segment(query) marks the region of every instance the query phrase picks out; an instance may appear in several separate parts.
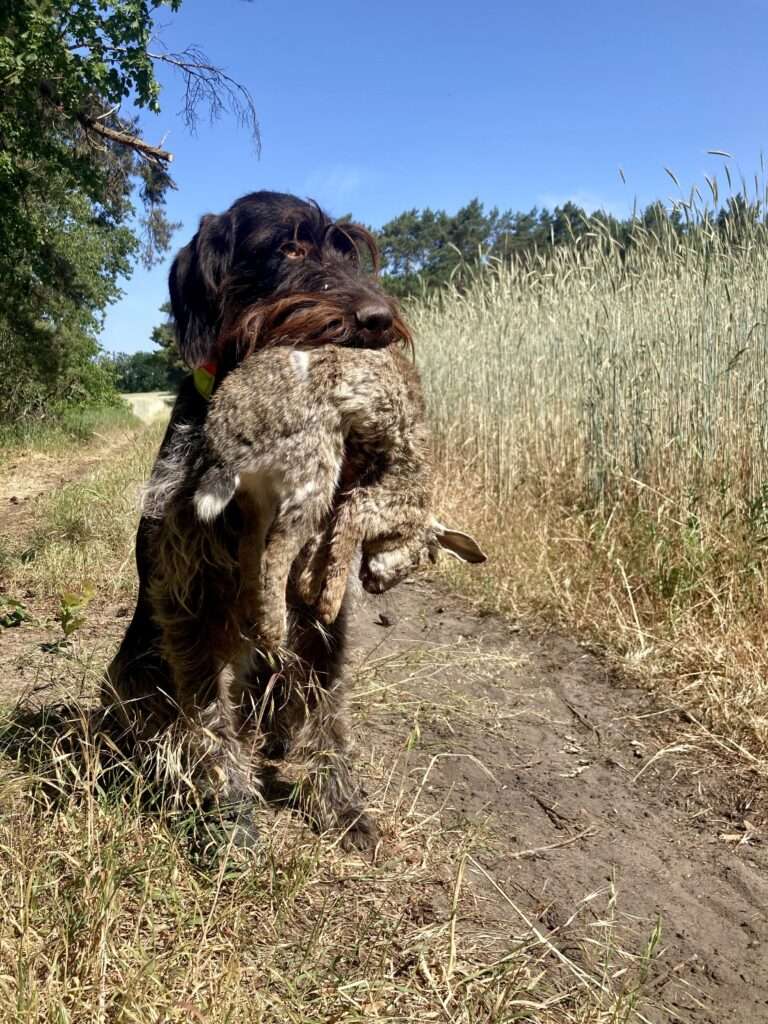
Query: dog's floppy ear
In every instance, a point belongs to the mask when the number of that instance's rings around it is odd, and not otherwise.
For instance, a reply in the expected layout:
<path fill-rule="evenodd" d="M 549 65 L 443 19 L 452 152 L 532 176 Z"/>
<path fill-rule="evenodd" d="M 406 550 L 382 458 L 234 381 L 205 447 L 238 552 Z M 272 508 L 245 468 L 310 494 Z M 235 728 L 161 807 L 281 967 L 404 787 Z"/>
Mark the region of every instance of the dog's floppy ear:
<path fill-rule="evenodd" d="M 202 218 L 197 232 L 191 241 L 179 251 L 172 265 L 169 276 L 169 287 L 172 311 L 176 327 L 178 345 L 182 357 L 187 364 L 194 368 L 213 360 L 216 353 L 217 336 L 221 320 L 221 285 L 231 266 L 234 247 L 234 227 L 232 214 L 228 212 L 220 215 L 207 215 Z"/>
<path fill-rule="evenodd" d="M 433 518 L 431 526 L 439 546 L 450 554 L 462 561 L 474 564 L 479 564 L 487 561 L 487 556 L 471 536 L 462 532 L 448 528 L 437 520 Z"/>

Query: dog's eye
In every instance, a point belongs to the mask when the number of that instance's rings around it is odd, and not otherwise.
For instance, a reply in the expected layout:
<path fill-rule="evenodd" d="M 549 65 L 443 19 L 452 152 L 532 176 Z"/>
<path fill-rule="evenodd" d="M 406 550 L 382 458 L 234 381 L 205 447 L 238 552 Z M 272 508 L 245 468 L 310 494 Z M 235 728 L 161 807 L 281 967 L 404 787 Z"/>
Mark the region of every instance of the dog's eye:
<path fill-rule="evenodd" d="M 331 289 L 331 285 L 329 282 L 325 282 L 321 287 L 321 291 L 327 291 Z"/>
<path fill-rule="evenodd" d="M 294 260 L 304 259 L 306 256 L 306 248 L 297 242 L 287 242 L 282 245 L 280 250 L 286 258 Z"/>

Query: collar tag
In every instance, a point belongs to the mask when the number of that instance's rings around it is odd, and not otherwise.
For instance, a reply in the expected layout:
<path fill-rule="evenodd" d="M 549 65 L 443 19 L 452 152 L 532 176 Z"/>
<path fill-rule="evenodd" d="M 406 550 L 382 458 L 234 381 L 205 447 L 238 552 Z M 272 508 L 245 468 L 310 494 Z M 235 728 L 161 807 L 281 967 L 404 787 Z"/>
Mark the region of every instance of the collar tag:
<path fill-rule="evenodd" d="M 193 380 L 197 391 L 204 399 L 209 400 L 212 394 L 216 380 L 217 365 L 214 363 L 207 363 L 193 369 Z"/>

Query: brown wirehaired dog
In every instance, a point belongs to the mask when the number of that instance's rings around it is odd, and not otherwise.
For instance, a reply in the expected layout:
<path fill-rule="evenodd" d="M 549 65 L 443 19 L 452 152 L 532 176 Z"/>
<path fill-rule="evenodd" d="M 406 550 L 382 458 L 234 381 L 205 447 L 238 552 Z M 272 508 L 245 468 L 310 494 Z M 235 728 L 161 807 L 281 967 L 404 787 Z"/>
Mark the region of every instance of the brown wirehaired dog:
<path fill-rule="evenodd" d="M 244 755 L 234 715 L 242 700 L 233 690 L 232 651 L 240 641 L 238 545 L 244 528 L 243 513 L 234 501 L 209 528 L 199 522 L 191 499 L 194 470 L 200 455 L 208 401 L 189 377 L 182 385 L 153 472 L 135 546 L 140 587 L 133 619 L 109 668 L 103 696 L 130 742 L 156 738 L 175 724 L 185 735 L 198 789 L 223 818 L 244 816 L 254 790 L 252 760 Z M 280 193 L 259 192 L 242 198 L 222 215 L 204 217 L 194 238 L 177 256 L 170 273 L 171 302 L 181 354 L 193 368 L 205 366 L 215 388 L 247 353 L 279 335 L 282 343 L 295 343 L 298 333 L 306 344 L 338 343 L 375 348 L 411 340 L 394 301 L 383 293 L 365 265 L 378 263 L 374 240 L 361 226 L 334 223 L 318 206 Z M 375 830 L 364 812 L 344 754 L 347 743 L 343 724 L 341 671 L 346 635 L 346 609 L 327 627 L 289 583 L 287 645 L 292 663 L 276 675 L 273 662 L 253 654 L 247 674 L 263 719 L 278 722 L 263 753 L 279 755 L 289 742 L 314 765 L 312 812 L 317 827 L 346 829 L 345 845 L 365 846 L 375 842 Z M 179 694 L 167 651 L 183 651 L 197 679 L 193 694 Z M 179 585 L 174 596 L 158 582 L 158 573 Z"/>
<path fill-rule="evenodd" d="M 158 543 L 147 586 L 185 729 L 186 757 L 192 762 L 196 789 L 211 803 L 242 809 L 259 791 L 266 770 L 262 757 L 298 760 L 305 774 L 292 797 L 319 830 L 341 830 L 344 845 L 365 846 L 375 840 L 375 829 L 363 809 L 348 761 L 343 678 L 323 676 L 316 669 L 326 626 L 332 630 L 346 591 L 347 575 L 356 550 L 362 545 L 364 586 L 381 592 L 436 555 L 441 545 L 469 562 L 485 559 L 470 537 L 445 528 L 430 516 L 431 470 L 421 388 L 414 365 L 394 347 L 372 350 L 314 341 L 305 347 L 268 346 L 253 353 L 219 385 L 202 429 L 179 435 L 183 459 L 172 450 L 156 466 L 148 486 L 145 516 L 156 525 Z M 346 482 L 339 493 L 337 485 L 344 461 Z"/>

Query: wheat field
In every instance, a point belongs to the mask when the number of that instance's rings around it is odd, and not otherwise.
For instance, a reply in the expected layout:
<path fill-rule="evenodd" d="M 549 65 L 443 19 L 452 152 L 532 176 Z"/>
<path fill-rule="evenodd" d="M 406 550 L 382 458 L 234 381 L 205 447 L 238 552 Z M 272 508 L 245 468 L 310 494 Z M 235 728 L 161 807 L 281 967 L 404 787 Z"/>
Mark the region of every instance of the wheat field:
<path fill-rule="evenodd" d="M 717 748 L 764 771 L 768 762 L 768 660 L 763 639 L 766 607 L 764 552 L 768 523 L 768 418 L 766 414 L 768 295 L 768 238 L 764 225 L 749 221 L 725 231 L 700 216 L 681 237 L 663 222 L 655 233 L 637 223 L 630 247 L 617 246 L 597 220 L 579 243 L 505 264 L 488 262 L 467 287 L 425 298 L 410 308 L 435 431 L 440 470 L 437 493 L 445 515 L 478 531 L 493 558 L 486 578 L 465 581 L 487 604 L 534 621 L 550 621 L 602 647 L 656 691 L 661 700 L 698 724 Z"/>
<path fill-rule="evenodd" d="M 768 298 L 768 239 L 762 230 L 737 245 L 710 225 L 697 228 L 689 238 L 678 239 L 669 228 L 660 237 L 637 226 L 635 243 L 626 251 L 597 230 L 578 245 L 510 263 L 491 263 L 462 295 L 456 290 L 416 305 L 411 311 L 418 337 L 423 341 L 424 367 L 432 400 L 432 414 L 442 440 L 467 446 L 482 471 L 484 483 L 507 501 L 527 475 L 567 473 L 586 500 L 607 500 L 633 486 L 655 486 L 679 497 L 716 482 L 739 498 L 753 498 L 768 478 L 768 421 L 764 414 L 766 395 Z"/>

